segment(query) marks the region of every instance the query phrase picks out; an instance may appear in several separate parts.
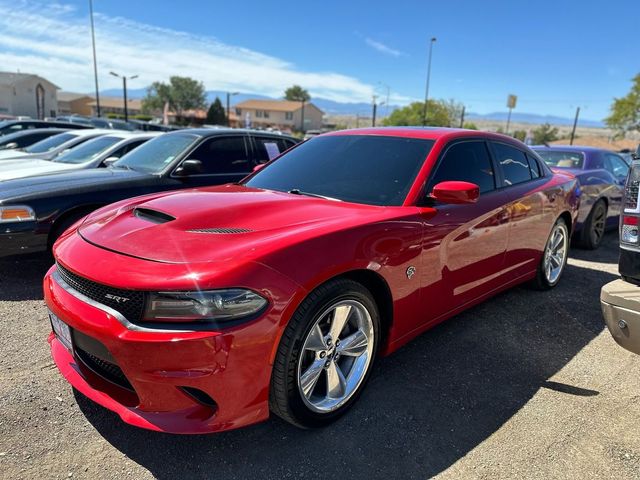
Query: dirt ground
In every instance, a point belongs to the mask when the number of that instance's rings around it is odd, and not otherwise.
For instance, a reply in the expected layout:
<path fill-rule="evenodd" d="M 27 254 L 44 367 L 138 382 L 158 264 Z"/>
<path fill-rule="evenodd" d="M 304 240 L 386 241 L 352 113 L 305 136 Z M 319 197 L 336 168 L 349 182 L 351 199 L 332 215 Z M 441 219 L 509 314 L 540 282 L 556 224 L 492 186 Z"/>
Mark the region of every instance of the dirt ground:
<path fill-rule="evenodd" d="M 574 250 L 561 284 L 551 292 L 535 292 L 522 286 L 500 295 L 421 336 L 395 354 L 378 362 L 369 385 L 355 408 L 335 424 L 323 430 L 301 431 L 275 418 L 247 429 L 206 436 L 174 436 L 154 433 L 127 426 L 117 416 L 85 399 L 63 380 L 50 359 L 46 337 L 50 329 L 39 283 L 48 265 L 47 258 L 35 256 L 0 260 L 0 457 L 0 477 L 9 479 L 90 478 L 205 478 L 228 479 L 269 478 L 381 478 L 546 478 L 563 479 L 608 478 L 623 479 L 640 478 L 640 358 L 619 348 L 604 329 L 598 300 L 600 287 L 617 277 L 617 236 L 610 233 L 599 252 Z"/>

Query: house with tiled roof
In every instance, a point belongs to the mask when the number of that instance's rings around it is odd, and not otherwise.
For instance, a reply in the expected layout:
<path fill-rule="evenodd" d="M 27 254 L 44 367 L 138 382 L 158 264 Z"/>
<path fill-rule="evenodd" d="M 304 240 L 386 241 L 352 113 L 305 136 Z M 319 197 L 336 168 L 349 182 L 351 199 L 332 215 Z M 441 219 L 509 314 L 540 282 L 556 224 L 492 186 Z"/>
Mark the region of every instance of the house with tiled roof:
<path fill-rule="evenodd" d="M 322 128 L 324 112 L 310 102 L 303 103 L 296 101 L 254 99 L 256 100 L 247 100 L 236 104 L 230 115 L 232 125 L 241 127 L 262 128 L 276 128 L 282 130 L 313 130 Z"/>

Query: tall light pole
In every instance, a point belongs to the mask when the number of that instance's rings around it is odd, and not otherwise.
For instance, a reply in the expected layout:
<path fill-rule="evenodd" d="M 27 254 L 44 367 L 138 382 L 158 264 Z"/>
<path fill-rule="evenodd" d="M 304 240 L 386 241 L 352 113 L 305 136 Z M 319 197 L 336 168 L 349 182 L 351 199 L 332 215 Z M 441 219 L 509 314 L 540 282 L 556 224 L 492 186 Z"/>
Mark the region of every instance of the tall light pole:
<path fill-rule="evenodd" d="M 431 67 L 432 51 L 433 45 L 436 41 L 436 37 L 432 37 L 430 40 L 429 49 L 428 64 L 426 84 L 425 99 L 424 108 L 423 106 L 422 125 L 423 127 L 426 126 L 428 104 L 429 90 Z"/>
<path fill-rule="evenodd" d="M 226 114 L 227 126 L 230 127 L 230 96 L 234 96 L 239 94 L 239 92 L 227 92 L 226 95 Z"/>
<path fill-rule="evenodd" d="M 124 119 L 126 123 L 128 120 L 128 112 L 127 91 L 127 77 L 123 75 L 122 76 L 110 70 L 110 74 L 123 80 L 124 103 L 124 114 L 125 118 Z M 132 80 L 138 77 L 138 75 L 133 75 L 135 76 L 128 77 L 129 80 Z"/>
<path fill-rule="evenodd" d="M 572 130 L 570 140 L 570 145 L 573 145 L 574 137 L 575 139 L 575 134 L 579 117 L 580 111 L 580 107 L 578 106 L 576 110 L 576 112 Z"/>
<path fill-rule="evenodd" d="M 92 41 L 93 59 L 94 73 L 95 82 L 96 100 L 96 112 L 98 117 L 100 117 L 101 113 L 99 93 L 99 86 L 98 82 L 97 65 L 94 24 L 92 0 L 89 0 L 90 18 L 91 31 Z"/>

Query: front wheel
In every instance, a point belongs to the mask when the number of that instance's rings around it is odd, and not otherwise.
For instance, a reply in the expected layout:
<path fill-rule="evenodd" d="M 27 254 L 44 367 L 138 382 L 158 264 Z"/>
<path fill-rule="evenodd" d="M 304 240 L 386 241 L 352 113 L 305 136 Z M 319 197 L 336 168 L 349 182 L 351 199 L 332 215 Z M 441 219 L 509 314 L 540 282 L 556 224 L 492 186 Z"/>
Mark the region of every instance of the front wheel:
<path fill-rule="evenodd" d="M 533 286 L 540 290 L 547 290 L 557 285 L 563 272 L 567 262 L 569 247 L 569 235 L 568 228 L 564 220 L 560 218 L 557 220 L 552 229 L 544 250 L 542 258 L 538 266 L 536 277 L 533 282 Z"/>
<path fill-rule="evenodd" d="M 380 327 L 379 312 L 370 292 L 360 284 L 351 280 L 342 279 L 329 282 L 312 292 L 297 310 L 283 334 L 274 365 L 270 397 L 271 410 L 285 420 L 303 428 L 324 426 L 339 418 L 352 406 L 363 389 L 371 371 L 377 349 Z"/>

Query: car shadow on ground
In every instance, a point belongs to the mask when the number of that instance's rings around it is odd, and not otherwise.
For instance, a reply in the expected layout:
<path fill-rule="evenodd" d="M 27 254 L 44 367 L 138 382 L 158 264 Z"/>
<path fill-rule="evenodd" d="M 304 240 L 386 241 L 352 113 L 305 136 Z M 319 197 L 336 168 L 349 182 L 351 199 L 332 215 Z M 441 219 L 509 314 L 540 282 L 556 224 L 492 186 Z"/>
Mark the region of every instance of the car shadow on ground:
<path fill-rule="evenodd" d="M 599 300 L 600 287 L 617 276 L 594 268 L 568 265 L 561 284 L 551 292 L 539 292 L 520 287 L 504 293 L 424 334 L 390 357 L 378 360 L 370 382 L 359 401 L 345 417 L 325 429 L 311 431 L 299 430 L 276 418 L 249 428 L 207 436 L 176 436 L 145 431 L 126 425 L 115 415 L 76 393 L 77 402 L 87 418 L 107 441 L 158 478 L 279 478 L 283 477 L 326 478 L 428 478 L 446 469 L 493 433 L 527 403 L 540 388 L 550 388 L 567 395 L 595 396 L 599 392 L 580 386 L 548 381 L 603 329 Z M 617 261 L 616 237 L 608 234 L 594 261 L 612 264 Z M 577 258 L 591 259 L 594 252 L 572 251 Z"/>
<path fill-rule="evenodd" d="M 36 300 L 43 299 L 42 280 L 47 271 L 53 263 L 53 259 L 49 253 L 39 253 L 35 254 L 29 254 L 0 258 L 0 301 L 13 301 Z"/>

